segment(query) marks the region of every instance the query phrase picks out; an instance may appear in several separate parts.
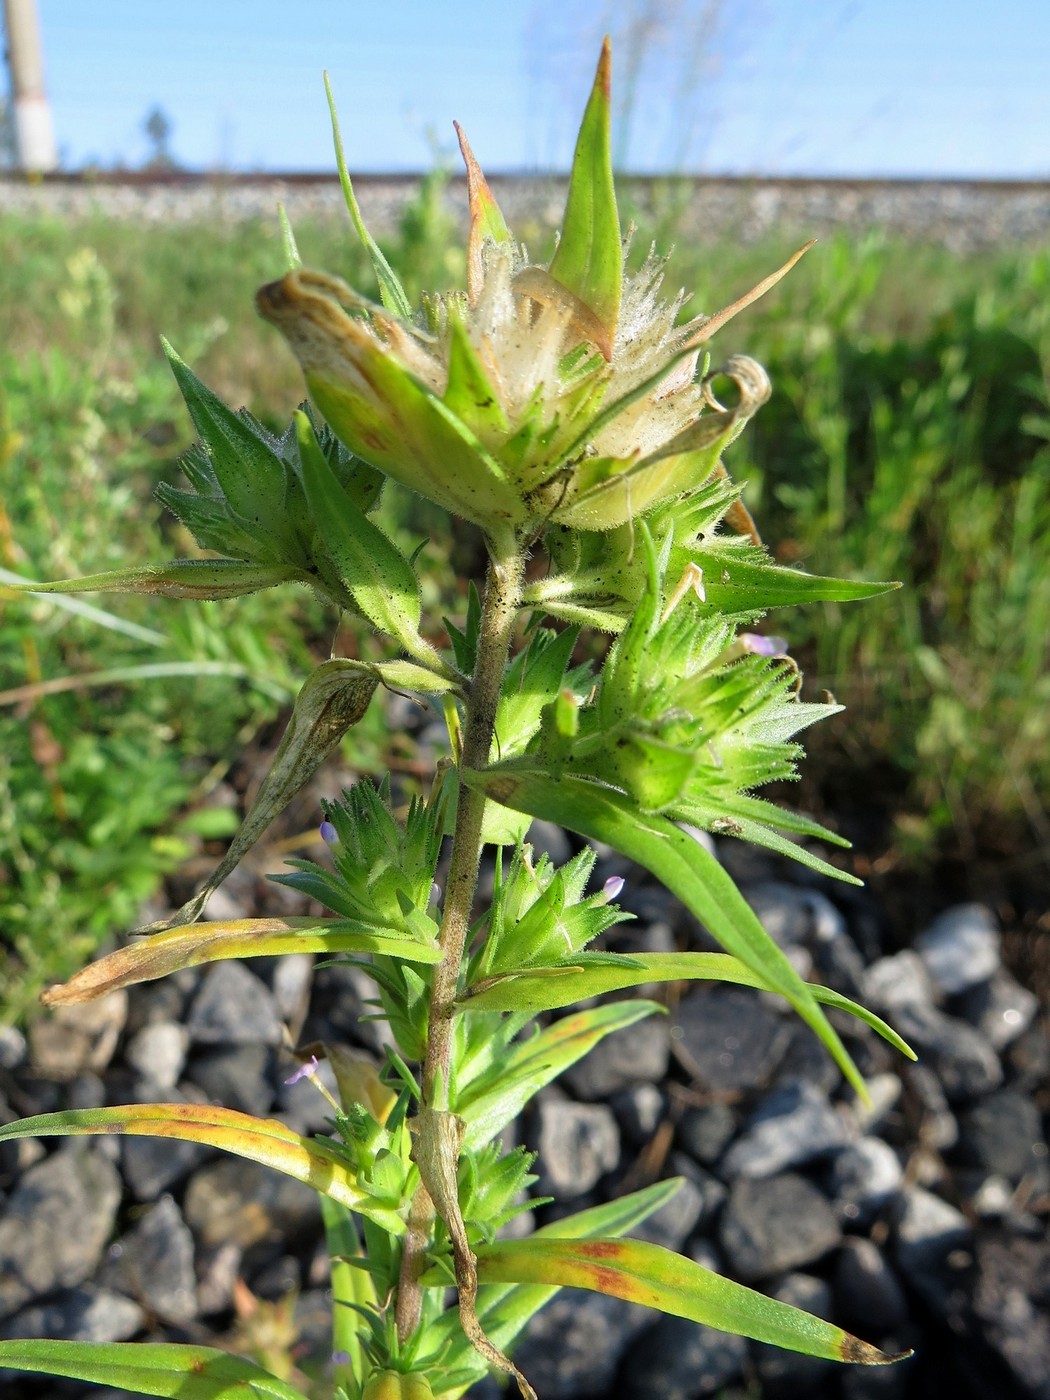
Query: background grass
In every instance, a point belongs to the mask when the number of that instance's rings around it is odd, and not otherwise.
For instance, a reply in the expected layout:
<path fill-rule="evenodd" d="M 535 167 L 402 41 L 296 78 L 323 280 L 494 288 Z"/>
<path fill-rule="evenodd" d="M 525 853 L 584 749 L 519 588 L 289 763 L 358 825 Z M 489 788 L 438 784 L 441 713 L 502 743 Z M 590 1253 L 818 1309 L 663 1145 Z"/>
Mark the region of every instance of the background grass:
<path fill-rule="evenodd" d="M 1050 255 L 1009 251 L 963 260 L 935 246 L 903 245 L 877 235 L 818 246 L 782 286 L 716 337 L 714 358 L 744 350 L 768 365 L 775 394 L 728 459 L 774 552 L 815 572 L 903 580 L 906 589 L 862 606 L 813 608 L 782 622 L 812 688 L 829 688 L 851 710 L 813 736 L 806 799 L 834 807 L 862 793 L 889 823 L 882 837 L 891 860 L 927 866 L 942 853 L 1045 862 L 1048 843 L 1050 636 Z M 207 796 L 246 737 L 276 719 L 310 662 L 329 645 L 331 626 L 306 594 L 286 590 L 220 606 L 97 599 L 119 622 L 0 592 L 0 1016 L 24 1013 L 43 982 L 70 973 L 110 931 L 135 923 L 139 905 L 200 834 L 220 836 L 227 814 L 207 806 Z M 193 547 L 151 499 L 190 440 L 188 422 L 157 344 L 160 331 L 220 394 L 281 428 L 303 393 L 297 369 L 274 332 L 254 316 L 253 291 L 283 268 L 276 225 L 149 228 L 100 219 L 75 224 L 0 218 L 0 566 L 27 577 L 52 578 L 170 557 Z M 668 283 L 697 290 L 691 309 L 716 310 L 785 259 L 789 247 L 713 247 L 695 243 L 671 216 L 639 230 L 634 249 L 677 241 Z M 412 291 L 463 281 L 462 259 L 435 177 L 426 182 L 386 249 Z M 367 264 L 344 225 L 320 223 L 296 230 L 303 257 L 369 288 Z M 126 681 L 88 685 L 87 673 L 131 672 Z M 146 680 L 140 668 L 161 664 L 185 673 Z M 113 629 L 128 623 L 161 636 Z M 70 687 L 48 694 L 42 680 Z"/>

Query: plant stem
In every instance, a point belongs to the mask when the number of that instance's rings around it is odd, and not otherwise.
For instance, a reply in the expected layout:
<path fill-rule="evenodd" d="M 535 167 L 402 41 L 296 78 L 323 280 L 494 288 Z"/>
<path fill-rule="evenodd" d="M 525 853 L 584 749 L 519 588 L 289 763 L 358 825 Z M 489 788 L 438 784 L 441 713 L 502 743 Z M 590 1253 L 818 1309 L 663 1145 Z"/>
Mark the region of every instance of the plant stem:
<path fill-rule="evenodd" d="M 430 998 L 427 1048 L 423 1071 L 423 1104 L 428 1108 L 445 1112 L 449 1107 L 449 1083 L 452 1058 L 455 999 L 468 936 L 483 847 L 482 828 L 487 802 L 485 794 L 460 785 L 439 940 L 445 956 L 434 968 Z M 490 560 L 479 631 L 476 663 L 465 712 L 460 767 L 483 768 L 489 760 L 502 684 L 523 587 L 525 548 L 515 539 Z M 430 1230 L 421 1228 L 429 1210 L 429 1222 L 433 1221 L 433 1206 L 421 1184 L 410 1213 L 410 1228 L 404 1242 L 396 1311 L 398 1336 L 403 1343 L 418 1327 L 422 1298 L 419 1282 Z"/>

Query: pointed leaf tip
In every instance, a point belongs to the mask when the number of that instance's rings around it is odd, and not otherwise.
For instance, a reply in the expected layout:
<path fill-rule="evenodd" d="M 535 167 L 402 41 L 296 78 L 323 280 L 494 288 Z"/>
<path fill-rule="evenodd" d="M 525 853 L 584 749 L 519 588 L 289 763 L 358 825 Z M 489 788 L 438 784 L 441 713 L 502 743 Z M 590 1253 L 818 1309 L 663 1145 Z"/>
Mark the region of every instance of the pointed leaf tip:
<path fill-rule="evenodd" d="M 467 268 L 468 295 L 472 304 L 477 300 L 483 281 L 482 247 L 486 238 L 498 243 L 508 242 L 511 237 L 510 231 L 470 146 L 465 133 L 458 122 L 453 122 L 467 174 L 470 223 L 468 239 Z"/>
<path fill-rule="evenodd" d="M 612 169 L 610 99 L 611 85 L 611 46 L 607 36 L 602 49 L 592 90 L 585 110 L 576 145 L 560 242 L 548 272 L 593 312 L 602 330 L 598 347 L 606 358 L 611 359 L 618 319 L 622 286 L 622 249 Z"/>

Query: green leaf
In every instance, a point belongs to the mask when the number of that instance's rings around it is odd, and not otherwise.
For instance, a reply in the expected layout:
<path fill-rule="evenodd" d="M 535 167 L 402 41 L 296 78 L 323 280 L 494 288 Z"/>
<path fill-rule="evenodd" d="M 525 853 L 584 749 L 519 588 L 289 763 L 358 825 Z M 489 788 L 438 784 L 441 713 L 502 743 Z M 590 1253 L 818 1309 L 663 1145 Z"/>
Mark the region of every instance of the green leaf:
<path fill-rule="evenodd" d="M 284 203 L 278 203 L 278 213 L 281 235 L 282 249 L 284 253 L 286 269 L 290 271 L 302 265 L 302 260 L 297 245 L 294 233 Z"/>
<path fill-rule="evenodd" d="M 213 1105 L 178 1103 L 170 1104 L 140 1104 L 46 1113 L 0 1126 L 0 1141 L 40 1136 L 77 1136 L 116 1133 L 124 1135 L 157 1137 L 201 1143 L 276 1169 L 349 1207 L 368 1215 L 392 1234 L 403 1234 L 405 1224 L 394 1210 L 377 1206 L 359 1187 L 352 1171 L 334 1146 L 322 1140 L 304 1138 L 276 1119 L 265 1119 Z"/>
<path fill-rule="evenodd" d="M 857 582 L 807 574 L 799 570 L 774 564 L 771 560 L 763 560 L 752 548 L 743 549 L 708 547 L 697 550 L 686 546 L 673 551 L 672 560 L 694 559 L 703 565 L 706 601 L 717 610 L 730 613 L 760 611 L 776 607 L 799 605 L 819 601 L 852 601 L 870 598 L 900 588 L 898 582 Z"/>
<path fill-rule="evenodd" d="M 600 961 L 583 952 L 569 963 L 505 974 L 486 982 L 475 992 L 470 989 L 458 1000 L 458 1011 L 540 1012 L 567 1006 L 591 997 L 653 983 L 695 980 L 717 980 L 769 991 L 769 984 L 738 959 L 726 954 L 686 952 L 674 953 L 599 955 Z M 911 1060 L 918 1058 L 904 1040 L 875 1014 L 832 989 L 808 983 L 816 1002 L 856 1016 Z"/>
<path fill-rule="evenodd" d="M 682 1177 L 666 1179 L 607 1203 L 572 1214 L 534 1232 L 533 1239 L 553 1235 L 561 1239 L 576 1239 L 597 1236 L 619 1236 L 633 1229 L 668 1202 L 681 1187 Z M 487 1284 L 478 1292 L 478 1318 L 485 1332 L 501 1350 L 508 1348 L 532 1316 L 559 1291 L 557 1286 L 530 1284 L 506 1285 Z M 487 1372 L 487 1365 L 462 1334 L 456 1312 L 448 1309 L 427 1331 L 427 1343 L 447 1345 L 448 1387 L 439 1392 L 440 1400 L 455 1400 Z M 433 1267 L 423 1279 L 424 1286 L 443 1286 L 448 1276 Z"/>
<path fill-rule="evenodd" d="M 307 1395 L 247 1360 L 210 1347 L 165 1343 L 96 1342 L 19 1339 L 0 1342 L 0 1367 L 61 1376 L 119 1388 L 131 1394 L 166 1397 L 176 1400 L 308 1400 Z"/>
<path fill-rule="evenodd" d="M 611 46 L 607 38 L 603 46 L 592 91 L 584 114 L 576 145 L 560 241 L 549 269 L 551 275 L 591 310 L 604 330 L 604 341 L 599 346 L 606 359 L 611 359 L 620 306 L 623 257 L 612 169 L 610 127 Z"/>
<path fill-rule="evenodd" d="M 405 937 L 403 929 L 347 919 L 301 918 L 259 918 L 196 923 L 155 934 L 112 953 L 82 969 L 66 983 L 49 989 L 42 996 L 47 1005 L 74 1004 L 94 999 L 119 988 L 160 978 L 182 969 L 222 960 L 301 953 L 338 954 L 342 953 L 379 954 L 425 963 L 441 961 L 441 948 Z"/>
<path fill-rule="evenodd" d="M 343 1372 L 347 1379 L 364 1374 L 364 1351 L 362 1342 L 370 1333 L 369 1324 L 357 1309 L 370 1309 L 377 1312 L 379 1307 L 374 1281 L 366 1269 L 351 1262 L 365 1258 L 351 1213 L 327 1196 L 321 1196 L 321 1205 L 330 1264 L 330 1282 L 332 1305 L 332 1351 L 334 1356 L 342 1354 L 347 1360 L 333 1363 L 337 1380 Z"/>
<path fill-rule="evenodd" d="M 340 579 L 363 614 L 378 628 L 399 640 L 411 654 L 427 649 L 418 631 L 421 612 L 418 581 L 410 563 L 380 528 L 358 509 L 341 486 L 317 442 L 312 425 L 304 412 L 298 411 L 294 414 L 302 467 L 303 484 L 314 525 Z"/>
<path fill-rule="evenodd" d="M 757 801 L 746 794 L 719 793 L 713 802 L 691 796 L 680 804 L 674 814 L 677 818 L 702 829 L 748 841 L 774 851 L 830 878 L 860 887 L 864 883 L 848 872 L 835 867 L 808 849 L 780 833 L 776 828 L 795 829 L 773 815 L 781 811 L 772 803 L 762 804 L 771 811 L 769 818 L 756 820 L 750 804 Z M 804 832 L 824 840 L 834 839 L 836 844 L 849 844 L 818 827 L 817 831 Z"/>
<path fill-rule="evenodd" d="M 663 1013 L 666 1009 L 653 1002 L 639 999 L 593 1008 L 562 1019 L 540 1033 L 513 1045 L 507 1054 L 501 1056 L 491 1072 L 463 1089 L 454 1110 L 466 1125 L 463 1146 L 467 1150 L 480 1148 L 502 1130 L 540 1089 L 581 1058 L 609 1033 L 624 1028 L 653 1013 Z"/>
<path fill-rule="evenodd" d="M 21 591 L 48 594 L 65 594 L 98 591 L 152 594 L 175 598 L 202 599 L 220 599 L 236 597 L 304 578 L 302 571 L 287 565 L 263 565 L 228 559 L 174 560 L 166 564 L 139 566 L 42 584 L 13 585 Z"/>
<path fill-rule="evenodd" d="M 156 933 L 197 920 L 210 894 L 228 875 L 277 814 L 286 806 L 340 742 L 345 732 L 363 717 L 381 676 L 376 667 L 350 660 L 338 659 L 323 663 L 314 670 L 301 687 L 290 721 L 272 763 L 229 850 L 197 895 L 169 918 L 144 927 L 139 932 Z"/>
<path fill-rule="evenodd" d="M 570 1240 L 547 1237 L 497 1242 L 477 1248 L 478 1276 L 480 1283 L 529 1283 L 578 1287 L 631 1301 L 708 1326 L 801 1353 L 840 1362 L 887 1364 L 901 1357 L 886 1354 L 828 1322 L 727 1279 L 663 1247 L 645 1241 L 609 1239 Z"/>
<path fill-rule="evenodd" d="M 48 599 L 56 609 L 83 617 L 109 630 L 127 635 L 153 646 L 165 646 L 169 640 L 163 633 L 143 627 L 106 610 L 88 604 L 77 598 L 66 597 L 60 594 Z M 45 587 L 53 589 L 55 585 L 45 585 L 26 579 L 13 571 L 0 567 L 0 585 L 10 585 L 14 591 L 35 594 Z M 0 597 L 4 593 L 0 587 Z"/>
<path fill-rule="evenodd" d="M 462 778 L 504 804 L 546 819 L 588 838 L 605 842 L 647 868 L 696 915 L 723 947 L 753 971 L 766 987 L 783 995 L 828 1048 L 839 1067 L 864 1101 L 868 1099 L 865 1082 L 808 986 L 767 933 L 721 864 L 697 841 L 663 816 L 640 813 L 623 792 L 572 776 L 556 779 L 542 773 L 503 773 L 496 767 L 480 772 L 463 771 Z"/>
<path fill-rule="evenodd" d="M 268 541 L 280 561 L 290 551 L 297 552 L 295 539 L 285 511 L 286 484 L 284 467 L 277 455 L 242 416 L 238 415 L 198 379 L 166 340 L 162 340 L 163 347 L 218 484 L 229 505 L 262 546 Z"/>
<path fill-rule="evenodd" d="M 340 182 L 348 212 L 357 233 L 368 253 L 378 280 L 381 299 L 387 310 L 405 319 L 412 318 L 412 308 L 403 286 L 381 250 L 369 233 L 364 223 L 348 172 L 335 103 L 328 72 L 324 76 L 325 91 L 331 119 L 333 139 Z"/>
<path fill-rule="evenodd" d="M 448 377 L 442 401 L 466 426 L 482 440 L 502 442 L 508 431 L 508 420 L 498 396 L 459 316 L 450 313 L 448 323 L 449 346 L 448 353 Z"/>

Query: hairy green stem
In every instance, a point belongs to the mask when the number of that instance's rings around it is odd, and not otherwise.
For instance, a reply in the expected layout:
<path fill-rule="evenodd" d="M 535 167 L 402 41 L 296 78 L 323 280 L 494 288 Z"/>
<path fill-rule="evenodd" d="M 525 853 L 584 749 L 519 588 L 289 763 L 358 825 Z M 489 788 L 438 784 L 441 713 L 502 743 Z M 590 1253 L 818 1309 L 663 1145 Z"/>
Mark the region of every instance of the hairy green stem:
<path fill-rule="evenodd" d="M 483 793 L 460 785 L 439 940 L 445 956 L 434 968 L 430 999 L 427 1050 L 423 1070 L 423 1104 L 429 1110 L 447 1111 L 453 1040 L 455 997 L 469 933 L 482 852 L 482 829 L 487 800 Z M 476 769 L 488 764 L 495 728 L 495 719 L 523 586 L 525 548 L 515 540 L 512 546 L 491 557 L 480 623 L 476 663 L 464 717 L 462 747 L 458 762 L 461 768 Z M 429 1241 L 429 1229 L 423 1228 L 427 1212 L 432 1223 L 433 1206 L 421 1185 L 411 1211 L 412 1225 L 404 1242 L 396 1312 L 398 1335 L 405 1342 L 419 1324 L 422 1294 L 418 1281 L 422 1271 L 422 1256 Z"/>

